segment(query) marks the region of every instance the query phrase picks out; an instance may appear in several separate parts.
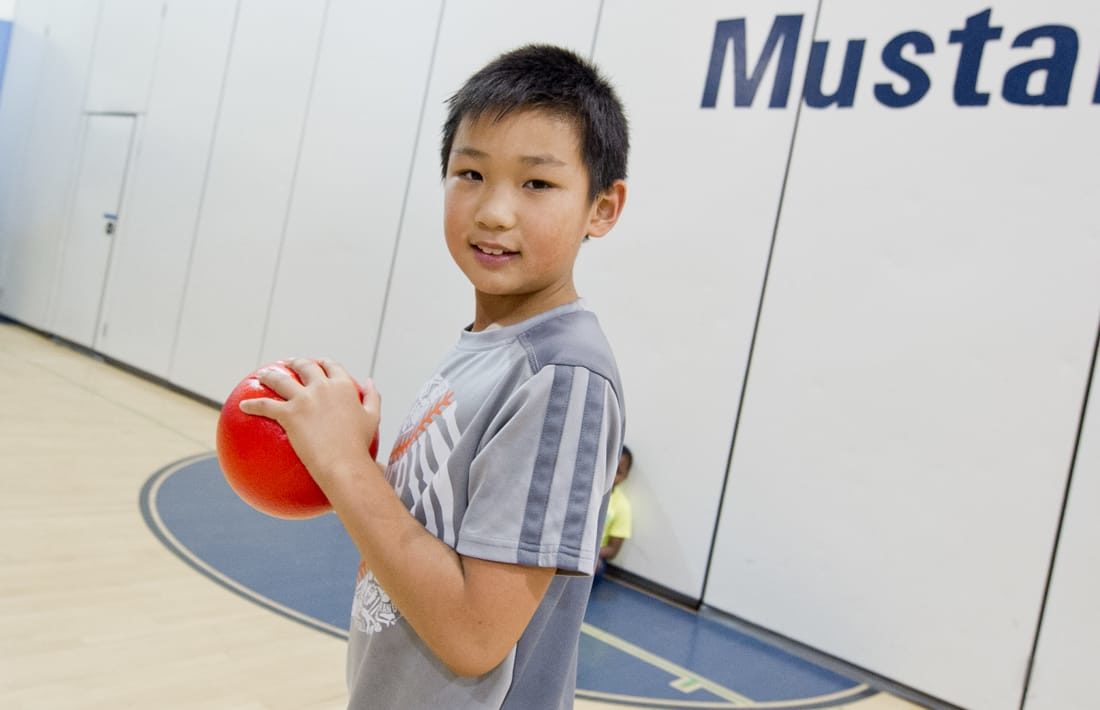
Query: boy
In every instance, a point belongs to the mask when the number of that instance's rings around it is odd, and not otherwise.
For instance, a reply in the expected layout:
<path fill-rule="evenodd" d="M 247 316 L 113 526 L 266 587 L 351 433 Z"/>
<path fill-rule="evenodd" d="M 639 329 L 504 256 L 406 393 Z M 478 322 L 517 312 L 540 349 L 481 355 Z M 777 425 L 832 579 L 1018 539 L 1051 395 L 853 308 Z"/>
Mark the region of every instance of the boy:
<path fill-rule="evenodd" d="M 633 457 L 630 449 L 624 444 L 614 480 L 607 508 L 600 549 L 600 562 L 597 569 L 602 573 L 605 569 L 606 564 L 620 552 L 623 542 L 632 535 L 632 514 L 630 502 L 619 485 L 628 478 L 632 465 Z"/>
<path fill-rule="evenodd" d="M 499 57 L 476 74 L 450 99 L 442 146 L 445 204 L 444 229 L 449 252 L 475 289 L 475 318 L 423 388 L 402 428 L 384 472 L 367 451 L 380 417 L 380 396 L 368 380 L 361 406 L 352 379 L 339 364 L 294 360 L 302 384 L 283 374 L 265 373 L 260 380 L 287 400 L 255 399 L 240 404 L 244 411 L 278 420 L 360 551 L 362 562 L 353 607 L 348 656 L 350 708 L 572 708 L 579 632 L 598 555 L 598 539 L 623 437 L 622 393 L 614 360 L 596 319 L 578 300 L 571 273 L 582 240 L 605 235 L 618 220 L 626 198 L 627 123 L 613 90 L 587 62 L 565 49 L 530 45 Z"/>

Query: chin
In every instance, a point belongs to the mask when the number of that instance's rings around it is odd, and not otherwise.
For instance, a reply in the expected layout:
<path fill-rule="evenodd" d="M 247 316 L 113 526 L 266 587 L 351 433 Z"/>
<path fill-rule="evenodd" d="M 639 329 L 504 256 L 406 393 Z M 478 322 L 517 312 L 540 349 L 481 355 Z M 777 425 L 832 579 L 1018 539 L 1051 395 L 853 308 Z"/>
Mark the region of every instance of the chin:
<path fill-rule="evenodd" d="M 520 296 L 525 295 L 521 292 L 518 292 L 510 289 L 496 288 L 480 288 L 475 285 L 475 288 L 479 295 L 496 298 L 502 298 Z"/>

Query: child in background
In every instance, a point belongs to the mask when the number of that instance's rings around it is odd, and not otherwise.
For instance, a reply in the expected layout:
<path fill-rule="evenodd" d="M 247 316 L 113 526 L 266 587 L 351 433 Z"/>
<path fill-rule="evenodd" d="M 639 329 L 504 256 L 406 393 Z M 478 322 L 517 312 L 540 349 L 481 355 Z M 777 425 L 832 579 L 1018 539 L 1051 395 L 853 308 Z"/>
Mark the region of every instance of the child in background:
<path fill-rule="evenodd" d="M 352 377 L 332 361 L 293 360 L 290 364 L 302 381 L 273 370 L 259 379 L 286 400 L 259 398 L 241 402 L 242 411 L 278 420 L 362 555 L 348 644 L 347 673 L 351 708 L 565 710 L 573 707 L 580 629 L 599 556 L 599 535 L 623 442 L 623 397 L 615 360 L 594 314 L 580 301 L 573 280 L 574 263 L 584 240 L 608 234 L 618 219 L 626 199 L 627 123 L 614 90 L 587 61 L 568 50 L 537 44 L 502 55 L 473 76 L 452 98 L 443 132 L 444 236 L 453 260 L 475 289 L 473 320 L 425 384 L 401 428 L 384 471 L 367 449 L 380 419 L 380 395 L 368 380 L 362 404 Z"/>
<path fill-rule="evenodd" d="M 633 460 L 632 451 L 624 445 L 616 473 L 609 501 L 600 550 L 600 572 L 604 570 L 607 562 L 611 560 L 620 552 L 623 542 L 632 535 L 632 518 L 630 501 L 619 486 L 629 475 Z"/>

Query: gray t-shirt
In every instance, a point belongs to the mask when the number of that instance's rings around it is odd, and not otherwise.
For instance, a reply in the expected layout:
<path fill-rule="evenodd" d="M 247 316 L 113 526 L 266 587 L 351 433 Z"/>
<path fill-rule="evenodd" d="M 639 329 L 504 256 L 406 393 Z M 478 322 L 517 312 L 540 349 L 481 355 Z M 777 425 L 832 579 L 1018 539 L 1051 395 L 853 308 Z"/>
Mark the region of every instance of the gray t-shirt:
<path fill-rule="evenodd" d="M 478 678 L 456 678 L 418 637 L 367 568 L 361 567 L 353 605 L 348 654 L 349 709 L 454 710 L 472 708 L 561 709 L 572 708 L 580 628 L 591 587 L 601 528 L 623 441 L 622 390 L 613 356 L 595 316 L 577 301 L 511 326 L 473 333 L 467 330 L 420 393 L 392 449 L 385 475 L 415 517 L 433 534 L 464 556 L 528 566 L 552 567 L 558 570 L 541 604 L 515 647 L 498 667 Z"/>

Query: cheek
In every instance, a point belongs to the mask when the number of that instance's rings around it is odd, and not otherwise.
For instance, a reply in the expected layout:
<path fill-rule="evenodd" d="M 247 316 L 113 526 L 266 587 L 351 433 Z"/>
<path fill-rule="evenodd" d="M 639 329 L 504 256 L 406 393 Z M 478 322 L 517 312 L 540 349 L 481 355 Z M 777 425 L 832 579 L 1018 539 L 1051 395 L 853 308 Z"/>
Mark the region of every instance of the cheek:
<path fill-rule="evenodd" d="M 564 200 L 556 203 L 545 205 L 545 209 L 541 209 L 531 216 L 528 223 L 528 228 L 543 236 L 550 251 L 565 253 L 575 246 L 571 243 L 583 237 L 588 222 L 582 220 L 578 221 L 575 217 L 577 211 L 575 206 Z"/>
<path fill-rule="evenodd" d="M 460 240 L 464 238 L 463 223 L 463 219 L 464 213 L 461 201 L 454 195 L 448 192 L 445 198 L 444 208 L 443 225 L 446 239 L 449 245 L 454 240 Z"/>

